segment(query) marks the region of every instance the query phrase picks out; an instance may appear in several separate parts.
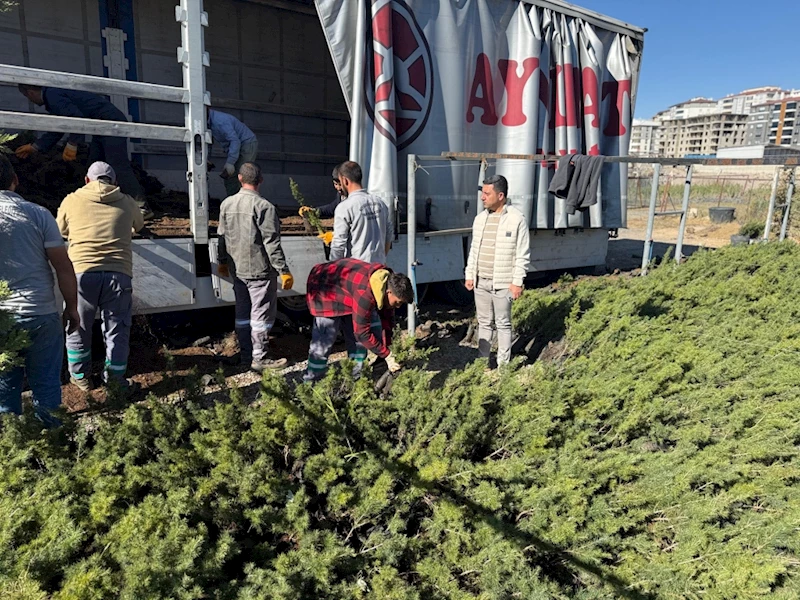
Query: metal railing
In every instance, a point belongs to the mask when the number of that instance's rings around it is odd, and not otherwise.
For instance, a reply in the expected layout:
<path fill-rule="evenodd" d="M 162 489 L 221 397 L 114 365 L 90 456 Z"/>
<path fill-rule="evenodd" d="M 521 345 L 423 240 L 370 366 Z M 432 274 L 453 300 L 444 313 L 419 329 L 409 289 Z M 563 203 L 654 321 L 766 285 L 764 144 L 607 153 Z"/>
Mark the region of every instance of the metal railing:
<path fill-rule="evenodd" d="M 32 130 L 182 142 L 186 144 L 191 230 L 196 244 L 208 244 L 208 217 L 207 160 L 211 137 L 207 129 L 206 106 L 210 105 L 210 95 L 205 89 L 205 69 L 210 63 L 204 44 L 204 27 L 208 27 L 208 15 L 203 9 L 203 0 L 182 0 L 175 8 L 175 17 L 181 28 L 181 44 L 176 55 L 183 71 L 183 87 L 178 87 L 37 69 L 12 65 L 0 64 L 0 83 L 23 84 L 79 90 L 108 95 L 119 95 L 145 99 L 182 103 L 185 108 L 185 127 L 112 121 L 7 111 L 0 111 L 0 129 L 28 129 Z"/>
<path fill-rule="evenodd" d="M 607 163 L 652 164 L 654 168 L 642 264 L 642 275 L 646 274 L 652 257 L 654 223 L 657 216 L 681 216 L 674 260 L 679 263 L 684 258 L 682 253 L 691 194 L 693 167 L 698 165 L 709 166 L 776 166 L 763 241 L 768 241 L 775 210 L 780 207 L 784 210 L 780 235 L 780 241 L 786 238 L 796 179 L 797 168 L 800 164 L 800 158 L 796 157 L 749 159 L 704 159 L 652 158 L 621 156 L 607 156 L 603 158 Z M 407 259 L 409 275 L 416 286 L 414 274 L 417 266 L 416 247 L 417 228 L 416 215 L 416 172 L 419 167 L 418 161 L 466 160 L 479 161 L 478 189 L 484 180 L 488 161 L 493 160 L 521 160 L 552 163 L 556 163 L 563 157 L 552 155 L 541 155 L 452 152 L 444 152 L 440 155 L 408 155 L 407 210 L 408 234 Z M 657 211 L 659 179 L 662 166 L 685 166 L 686 172 L 681 210 Z M 791 171 L 785 204 L 776 206 L 779 177 L 783 168 Z M 408 330 L 411 335 L 415 333 L 417 308 L 416 302 L 408 306 Z M 456 234 L 468 234 L 469 230 L 451 229 L 435 232 L 439 235 Z M 478 194 L 477 213 L 481 212 L 480 192 Z"/>

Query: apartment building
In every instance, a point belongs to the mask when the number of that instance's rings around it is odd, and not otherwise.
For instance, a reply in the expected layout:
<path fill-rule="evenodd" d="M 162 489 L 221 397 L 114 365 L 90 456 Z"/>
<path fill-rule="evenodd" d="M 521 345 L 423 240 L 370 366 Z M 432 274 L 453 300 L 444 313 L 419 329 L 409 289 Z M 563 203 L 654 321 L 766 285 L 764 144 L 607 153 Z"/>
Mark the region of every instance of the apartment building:
<path fill-rule="evenodd" d="M 699 97 L 672 106 L 665 110 L 660 112 L 653 117 L 654 120 L 661 121 L 668 119 L 685 119 L 713 113 L 719 110 L 717 101 L 706 98 Z"/>
<path fill-rule="evenodd" d="M 718 111 L 737 114 L 751 114 L 754 107 L 775 101 L 783 99 L 789 92 L 779 87 L 771 86 L 762 87 L 745 90 L 737 94 L 732 94 L 725 97 L 718 101 Z"/>
<path fill-rule="evenodd" d="M 633 156 L 644 157 L 657 157 L 662 155 L 663 150 L 662 123 L 656 120 L 648 120 L 634 119 L 631 131 L 631 138 L 629 154 Z"/>
<path fill-rule="evenodd" d="M 773 144 L 779 146 L 800 146 L 800 94 L 767 103 L 755 106 L 747 121 L 745 140 L 746 145 L 758 145 Z"/>
<path fill-rule="evenodd" d="M 748 116 L 743 114 L 732 114 L 718 112 L 682 119 L 668 119 L 663 122 L 663 134 L 664 156 L 668 157 L 681 158 L 690 155 L 715 155 L 720 148 L 724 148 L 744 145 L 746 128 Z"/>

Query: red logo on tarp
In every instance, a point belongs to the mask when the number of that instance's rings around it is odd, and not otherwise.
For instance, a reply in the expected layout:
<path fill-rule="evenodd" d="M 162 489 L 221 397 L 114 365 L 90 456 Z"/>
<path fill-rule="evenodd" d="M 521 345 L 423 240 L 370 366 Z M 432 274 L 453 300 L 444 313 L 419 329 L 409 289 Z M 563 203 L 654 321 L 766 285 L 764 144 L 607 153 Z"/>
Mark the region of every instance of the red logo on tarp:
<path fill-rule="evenodd" d="M 372 0 L 372 53 L 368 43 L 365 93 L 367 97 L 366 107 L 375 127 L 400 150 L 411 144 L 422 133 L 430 114 L 433 102 L 433 72 L 431 51 L 423 32 L 409 6 L 401 0 Z"/>

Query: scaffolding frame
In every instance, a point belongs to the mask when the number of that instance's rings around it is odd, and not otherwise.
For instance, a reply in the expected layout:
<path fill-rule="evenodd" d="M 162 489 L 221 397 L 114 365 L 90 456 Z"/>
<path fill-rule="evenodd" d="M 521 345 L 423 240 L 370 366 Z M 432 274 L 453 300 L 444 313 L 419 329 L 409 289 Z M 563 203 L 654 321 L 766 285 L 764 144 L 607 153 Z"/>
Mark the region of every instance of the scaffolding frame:
<path fill-rule="evenodd" d="M 652 164 L 654 168 L 646 234 L 644 244 L 641 273 L 646 276 L 652 257 L 654 223 L 657 216 L 680 216 L 680 221 L 675 256 L 675 260 L 679 265 L 684 257 L 682 253 L 690 200 L 693 170 L 695 165 L 712 166 L 777 166 L 772 190 L 763 240 L 768 241 L 776 208 L 784 209 L 780 238 L 781 242 L 786 239 L 793 194 L 796 183 L 797 168 L 800 164 L 800 157 L 747 159 L 653 158 L 622 156 L 607 156 L 603 158 L 607 163 Z M 420 167 L 419 161 L 475 161 L 479 162 L 478 184 L 479 188 L 485 178 L 488 160 L 522 160 L 538 162 L 556 163 L 563 157 L 554 155 L 451 152 L 443 152 L 439 155 L 408 155 L 407 206 L 407 225 L 408 229 L 407 268 L 415 289 L 415 301 L 408 306 L 408 331 L 411 336 L 415 333 L 417 312 L 415 270 L 419 263 L 416 254 L 416 236 L 468 234 L 470 229 L 451 229 L 418 234 L 416 216 L 416 172 Z M 662 166 L 682 166 L 686 168 L 686 175 L 681 210 L 657 212 L 659 179 Z M 779 177 L 782 169 L 791 171 L 785 204 L 776 206 Z M 482 207 L 478 200 L 477 213 L 481 213 Z"/>
<path fill-rule="evenodd" d="M 182 103 L 185 109 L 184 127 L 101 120 L 9 111 L 0 111 L 0 129 L 29 129 L 33 130 L 182 142 L 186 143 L 187 165 L 186 175 L 189 189 L 191 231 L 195 244 L 208 245 L 208 219 L 207 158 L 211 136 L 207 128 L 206 107 L 211 105 L 210 95 L 205 88 L 205 67 L 209 67 L 209 57 L 204 45 L 204 28 L 208 26 L 208 15 L 203 9 L 203 0 L 180 0 L 175 9 L 175 18 L 181 28 L 181 45 L 177 50 L 177 60 L 182 66 L 184 86 L 180 87 L 39 69 L 0 63 L 0 82 L 11 84 L 25 84 L 85 91 L 112 96 L 116 95 L 169 102 Z"/>

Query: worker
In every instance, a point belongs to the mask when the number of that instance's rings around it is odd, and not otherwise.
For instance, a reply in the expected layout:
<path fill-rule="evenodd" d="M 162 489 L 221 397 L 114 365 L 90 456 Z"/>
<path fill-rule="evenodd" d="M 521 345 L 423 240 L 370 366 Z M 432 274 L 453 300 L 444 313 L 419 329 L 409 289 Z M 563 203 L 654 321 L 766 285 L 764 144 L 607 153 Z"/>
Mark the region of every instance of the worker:
<path fill-rule="evenodd" d="M 258 147 L 258 141 L 256 135 L 243 123 L 231 115 L 220 111 L 209 109 L 207 125 L 212 134 L 213 142 L 219 143 L 227 154 L 226 162 L 220 175 L 223 179 L 227 195 L 232 197 L 240 190 L 240 184 L 237 175 L 243 163 L 257 161 Z"/>
<path fill-rule="evenodd" d="M 335 342 L 340 328 L 344 335 L 348 357 L 355 362 L 354 375 L 358 375 L 369 350 L 386 361 L 389 371 L 395 373 L 402 368 L 389 349 L 391 326 L 390 316 L 394 309 L 399 308 L 413 301 L 413 289 L 408 276 L 396 273 L 381 263 L 368 263 L 350 257 L 316 265 L 309 275 L 307 286 L 307 303 L 314 320 L 307 372 L 304 376 L 304 381 L 315 381 L 324 376 L 330 351 Z"/>
<path fill-rule="evenodd" d="M 18 179 L 8 158 L 0 154 L 0 246 L 3 250 L 3 258 L 0 262 L 0 280 L 7 283 L 10 294 L 0 301 L 0 309 L 11 313 L 18 327 L 27 334 L 27 346 L 19 352 L 20 363 L 0 374 L 0 412 L 22 413 L 21 397 L 23 378 L 26 378 L 33 393 L 33 401 L 37 416 L 48 426 L 58 425 L 58 420 L 52 413 L 61 405 L 61 387 L 60 374 L 64 349 L 64 325 L 69 334 L 80 326 L 75 273 L 56 222 L 47 209 L 25 200 L 15 193 Z M 66 305 L 63 323 L 60 315 L 54 289 L 53 270 Z"/>
<path fill-rule="evenodd" d="M 336 208 L 334 215 L 334 233 L 330 248 L 330 260 L 352 257 L 370 263 L 385 263 L 387 254 L 391 246 L 392 232 L 390 228 L 388 206 L 378 198 L 365 191 L 362 187 L 362 169 L 356 162 L 348 161 L 337 167 L 343 200 Z"/>
<path fill-rule="evenodd" d="M 291 290 L 294 281 L 281 246 L 280 223 L 276 208 L 258 193 L 263 180 L 260 166 L 251 162 L 244 162 L 237 175 L 242 188 L 238 193 L 225 199 L 221 205 L 218 229 L 219 239 L 218 274 L 223 277 L 232 277 L 236 305 L 235 312 L 235 329 L 239 342 L 240 352 L 235 362 L 239 364 L 249 364 L 253 371 L 262 372 L 266 369 L 281 369 L 288 363 L 285 358 L 272 359 L 268 357 L 269 336 L 277 314 L 277 282 L 279 273 L 283 290 Z"/>
<path fill-rule="evenodd" d="M 299 210 L 299 215 L 302 217 L 311 212 L 316 212 L 320 218 L 334 218 L 335 210 L 344 199 L 342 195 L 342 188 L 339 179 L 339 168 L 337 165 L 332 172 L 332 181 L 336 194 L 335 200 L 325 205 L 319 207 L 301 206 Z"/>
<path fill-rule="evenodd" d="M 127 122 L 125 115 L 104 96 L 88 92 L 20 84 L 18 88 L 32 103 L 44 107 L 49 114 L 65 117 L 72 117 Z M 133 171 L 128 155 L 127 139 L 123 137 L 94 135 L 89 150 L 89 164 L 102 160 L 111 165 L 117 175 L 119 186 L 122 192 L 134 198 L 146 220 L 154 216 L 144 198 L 144 193 Z M 40 136 L 35 143 L 20 146 L 16 151 L 17 158 L 25 159 L 36 152 L 47 152 L 61 140 L 63 133 L 51 132 Z M 77 160 L 78 143 L 84 139 L 80 134 L 70 134 L 62 154 L 64 160 L 69 162 Z"/>
<path fill-rule="evenodd" d="M 81 323 L 79 328 L 67 336 L 66 345 L 70 382 L 86 393 L 93 388 L 91 369 L 92 332 L 96 314 L 99 308 L 106 350 L 106 356 L 103 380 L 107 383 L 112 381 L 128 394 L 135 390 L 135 384 L 125 378 L 127 368 L 132 314 L 132 232 L 142 230 L 144 226 L 143 215 L 132 198 L 118 188 L 116 172 L 108 163 L 97 161 L 89 167 L 85 180 L 86 185 L 66 197 L 59 207 L 56 220 L 61 233 L 69 242 L 68 251 L 76 272 L 78 287 L 78 307 Z"/>
<path fill-rule="evenodd" d="M 471 246 L 465 271 L 465 285 L 468 290 L 474 290 L 479 333 L 479 352 L 481 357 L 489 358 L 492 344 L 493 328 L 497 330 L 498 346 L 497 361 L 498 367 L 510 362 L 512 339 L 511 307 L 513 301 L 521 296 L 530 260 L 530 248 L 529 229 L 523 213 L 507 203 L 508 181 L 501 175 L 495 175 L 483 181 L 481 197 L 484 209 L 474 220 Z"/>

